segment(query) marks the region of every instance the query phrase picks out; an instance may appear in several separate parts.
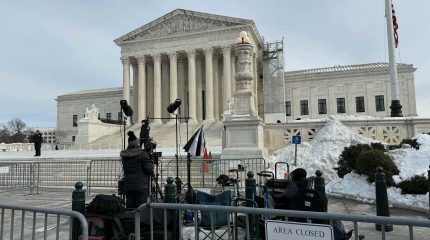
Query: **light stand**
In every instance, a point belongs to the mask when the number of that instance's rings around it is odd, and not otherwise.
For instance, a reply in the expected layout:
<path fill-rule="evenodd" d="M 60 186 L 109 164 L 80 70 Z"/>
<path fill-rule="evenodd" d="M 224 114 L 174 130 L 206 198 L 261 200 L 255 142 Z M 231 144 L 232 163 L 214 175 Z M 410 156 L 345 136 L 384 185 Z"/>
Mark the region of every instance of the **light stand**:
<path fill-rule="evenodd" d="M 124 116 L 123 121 L 123 147 L 124 151 L 126 148 L 126 139 L 125 141 L 126 135 L 126 125 L 127 117 Z"/>
<path fill-rule="evenodd" d="M 179 149 L 178 142 L 178 114 L 180 114 L 180 111 L 181 99 L 177 99 L 167 107 L 167 111 L 172 114 L 179 108 L 179 113 L 176 113 L 175 116 L 175 122 L 176 132 L 175 130 L 176 138 L 176 152 L 175 156 L 176 162 L 176 180 L 177 194 L 179 195 L 181 192 L 181 186 L 182 182 L 180 178 L 179 177 L 179 154 L 178 147 Z"/>
<path fill-rule="evenodd" d="M 176 152 L 175 156 L 176 162 L 176 179 L 177 194 L 180 194 L 181 192 L 181 186 L 182 182 L 180 178 L 179 177 L 179 155 L 178 132 L 178 113 L 176 114 L 175 114 L 176 136 Z M 179 105 L 179 114 L 181 111 Z"/>
<path fill-rule="evenodd" d="M 120 100 L 120 103 L 121 109 L 125 116 L 124 115 L 123 131 L 124 129 L 123 136 L 123 149 L 127 148 L 126 147 L 125 140 L 125 132 L 127 117 L 131 117 L 133 115 L 133 111 L 131 107 L 128 105 L 127 100 Z"/>

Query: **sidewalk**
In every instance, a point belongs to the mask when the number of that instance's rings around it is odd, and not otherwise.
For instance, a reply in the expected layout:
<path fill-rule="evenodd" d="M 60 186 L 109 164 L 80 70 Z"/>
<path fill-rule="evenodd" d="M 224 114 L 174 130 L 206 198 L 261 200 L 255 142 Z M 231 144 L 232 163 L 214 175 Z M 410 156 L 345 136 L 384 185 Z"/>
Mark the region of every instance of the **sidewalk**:
<path fill-rule="evenodd" d="M 42 192 L 37 195 L 29 195 L 27 190 L 26 192 L 6 192 L 0 193 L 0 203 L 40 207 L 48 207 L 64 209 L 71 209 L 71 200 L 72 192 Z M 332 213 L 376 215 L 376 209 L 375 205 L 357 202 L 350 200 L 335 198 L 329 198 L 329 202 L 328 211 Z M 359 230 L 359 234 L 364 234 L 367 239 L 381 239 L 381 234 L 375 230 L 374 224 L 359 223 L 358 226 Z M 391 216 L 412 218 L 419 219 L 427 219 L 427 215 L 400 209 L 390 209 Z M 397 240 L 409 239 L 408 234 L 408 227 L 394 226 L 394 231 L 386 234 L 387 239 L 399 239 Z M 430 229 L 426 228 L 414 228 L 414 235 L 415 239 L 428 239 Z M 353 222 L 344 222 L 345 228 L 348 231 L 353 228 Z M 88 196 L 87 203 L 92 197 L 94 196 Z"/>

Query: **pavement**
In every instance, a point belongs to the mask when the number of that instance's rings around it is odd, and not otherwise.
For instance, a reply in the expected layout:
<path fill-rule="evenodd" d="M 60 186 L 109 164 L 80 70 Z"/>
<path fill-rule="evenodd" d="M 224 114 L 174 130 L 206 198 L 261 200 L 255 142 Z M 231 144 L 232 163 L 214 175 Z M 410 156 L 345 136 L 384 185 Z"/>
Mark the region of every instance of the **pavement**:
<path fill-rule="evenodd" d="M 43 207 L 50 207 L 60 209 L 71 209 L 71 202 L 72 192 L 41 192 L 37 195 L 29 195 L 29 191 L 14 191 L 12 192 L 4 192 L 0 193 L 0 203 L 26 206 Z M 363 203 L 351 200 L 329 197 L 328 212 L 333 213 L 353 214 L 376 215 L 376 207 L 372 204 Z M 22 217 L 21 212 L 17 212 L 15 216 L 14 232 L 17 237 L 20 236 L 21 226 L 24 226 L 24 235 L 23 239 L 31 239 L 32 227 L 32 218 L 27 216 L 33 216 L 28 213 L 25 214 L 24 224 L 20 224 Z M 366 239 L 381 239 L 381 233 L 376 231 L 374 224 L 358 223 L 359 234 L 364 234 Z M 389 213 L 392 216 L 428 220 L 428 216 L 424 214 L 406 210 L 391 208 Z M 409 231 L 407 227 L 398 226 L 394 226 L 394 231 L 386 233 L 386 239 L 399 239 L 397 240 L 409 239 Z M 56 216 L 47 218 L 48 225 L 47 229 L 48 235 L 47 239 L 55 239 L 56 227 Z M 415 239 L 429 239 L 430 228 L 414 228 L 414 235 Z M 9 239 L 10 235 L 10 231 L 11 212 L 6 210 L 4 215 L 5 217 L 4 235 L 4 239 Z M 60 239 L 64 239 L 68 237 L 68 222 L 69 218 L 61 218 L 60 223 Z M 44 215 L 36 216 L 39 220 L 36 229 L 36 239 L 43 238 L 44 231 L 43 226 L 43 219 Z M 353 222 L 344 222 L 345 230 L 353 229 Z M 87 203 L 91 200 L 93 196 L 88 196 Z"/>

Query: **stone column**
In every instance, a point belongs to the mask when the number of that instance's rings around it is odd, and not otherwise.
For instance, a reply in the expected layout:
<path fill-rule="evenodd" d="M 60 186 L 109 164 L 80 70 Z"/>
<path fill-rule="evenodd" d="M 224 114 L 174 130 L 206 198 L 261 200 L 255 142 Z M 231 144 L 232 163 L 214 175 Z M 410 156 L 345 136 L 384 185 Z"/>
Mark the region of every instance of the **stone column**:
<path fill-rule="evenodd" d="M 205 84 L 206 86 L 205 90 L 206 96 L 206 100 L 205 104 L 206 110 L 206 120 L 214 120 L 214 98 L 213 77 L 213 47 L 209 47 L 204 49 L 205 56 L 206 80 Z"/>
<path fill-rule="evenodd" d="M 181 111 L 182 117 L 185 117 L 187 103 L 186 105 L 185 81 L 186 77 L 185 72 L 185 63 L 183 58 L 181 57 L 180 56 L 177 60 L 177 69 L 178 75 L 177 73 L 178 79 L 177 77 L 178 83 L 178 98 L 182 100 Z"/>
<path fill-rule="evenodd" d="M 215 53 L 213 61 L 213 90 L 213 96 L 214 116 L 216 120 L 219 120 L 220 113 L 219 112 L 219 101 L 220 103 L 219 96 L 219 66 L 218 57 Z"/>
<path fill-rule="evenodd" d="M 177 60 L 177 53 L 175 52 L 171 52 L 167 55 L 169 55 L 170 65 L 170 103 L 173 103 L 178 97 L 178 84 Z M 175 122 L 175 120 L 171 118 L 169 122 Z M 170 117 L 172 118 L 176 117 L 172 114 L 170 114 Z"/>
<path fill-rule="evenodd" d="M 130 104 L 130 61 L 128 57 L 121 57 L 121 59 L 123 66 L 123 100 L 127 100 L 128 104 Z"/>
<path fill-rule="evenodd" d="M 195 49 L 190 49 L 186 51 L 188 58 L 188 83 L 189 103 L 189 113 L 190 121 L 195 121 L 197 120 L 196 109 L 196 82 L 195 53 Z"/>
<path fill-rule="evenodd" d="M 138 99 L 137 103 L 138 102 L 137 106 L 138 106 L 137 113 L 137 123 L 139 123 L 144 119 L 146 118 L 146 71 L 145 67 L 146 67 L 145 57 L 143 56 L 139 56 L 137 57 L 138 63 Z"/>
<path fill-rule="evenodd" d="M 226 45 L 222 47 L 223 51 L 223 81 L 222 85 L 223 85 L 222 97 L 223 101 L 222 100 L 223 111 L 227 110 L 228 108 L 228 101 L 231 96 L 231 47 L 230 45 Z"/>
<path fill-rule="evenodd" d="M 198 122 L 203 120 L 203 99 L 202 94 L 203 86 L 202 88 L 203 82 L 203 61 L 202 57 L 198 54 L 196 54 L 196 63 L 195 61 L 196 67 L 196 101 L 197 99 L 196 106 L 196 112 Z"/>
<path fill-rule="evenodd" d="M 161 88 L 161 53 L 157 53 L 152 55 L 154 63 L 154 118 L 161 118 L 161 103 L 162 99 Z M 162 119 L 154 119 L 153 123 L 162 123 Z"/>
<path fill-rule="evenodd" d="M 134 111 L 134 113 L 132 117 L 132 122 L 133 124 L 137 122 L 138 117 L 137 116 L 137 112 L 139 108 L 138 101 L 138 66 L 136 62 L 134 60 L 132 64 L 131 63 L 133 74 L 133 89 L 132 108 Z"/>

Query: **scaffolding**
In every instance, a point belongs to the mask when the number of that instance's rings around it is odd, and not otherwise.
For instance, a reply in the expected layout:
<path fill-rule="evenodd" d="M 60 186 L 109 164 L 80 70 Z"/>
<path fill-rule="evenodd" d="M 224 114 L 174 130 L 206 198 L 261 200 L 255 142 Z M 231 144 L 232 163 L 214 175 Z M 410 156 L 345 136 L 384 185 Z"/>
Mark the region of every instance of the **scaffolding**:
<path fill-rule="evenodd" d="M 263 78 L 264 100 L 264 118 L 266 123 L 276 123 L 279 119 L 282 123 L 286 121 L 285 108 L 285 94 L 284 69 L 283 38 L 281 41 L 267 42 L 264 44 L 263 57 Z"/>

